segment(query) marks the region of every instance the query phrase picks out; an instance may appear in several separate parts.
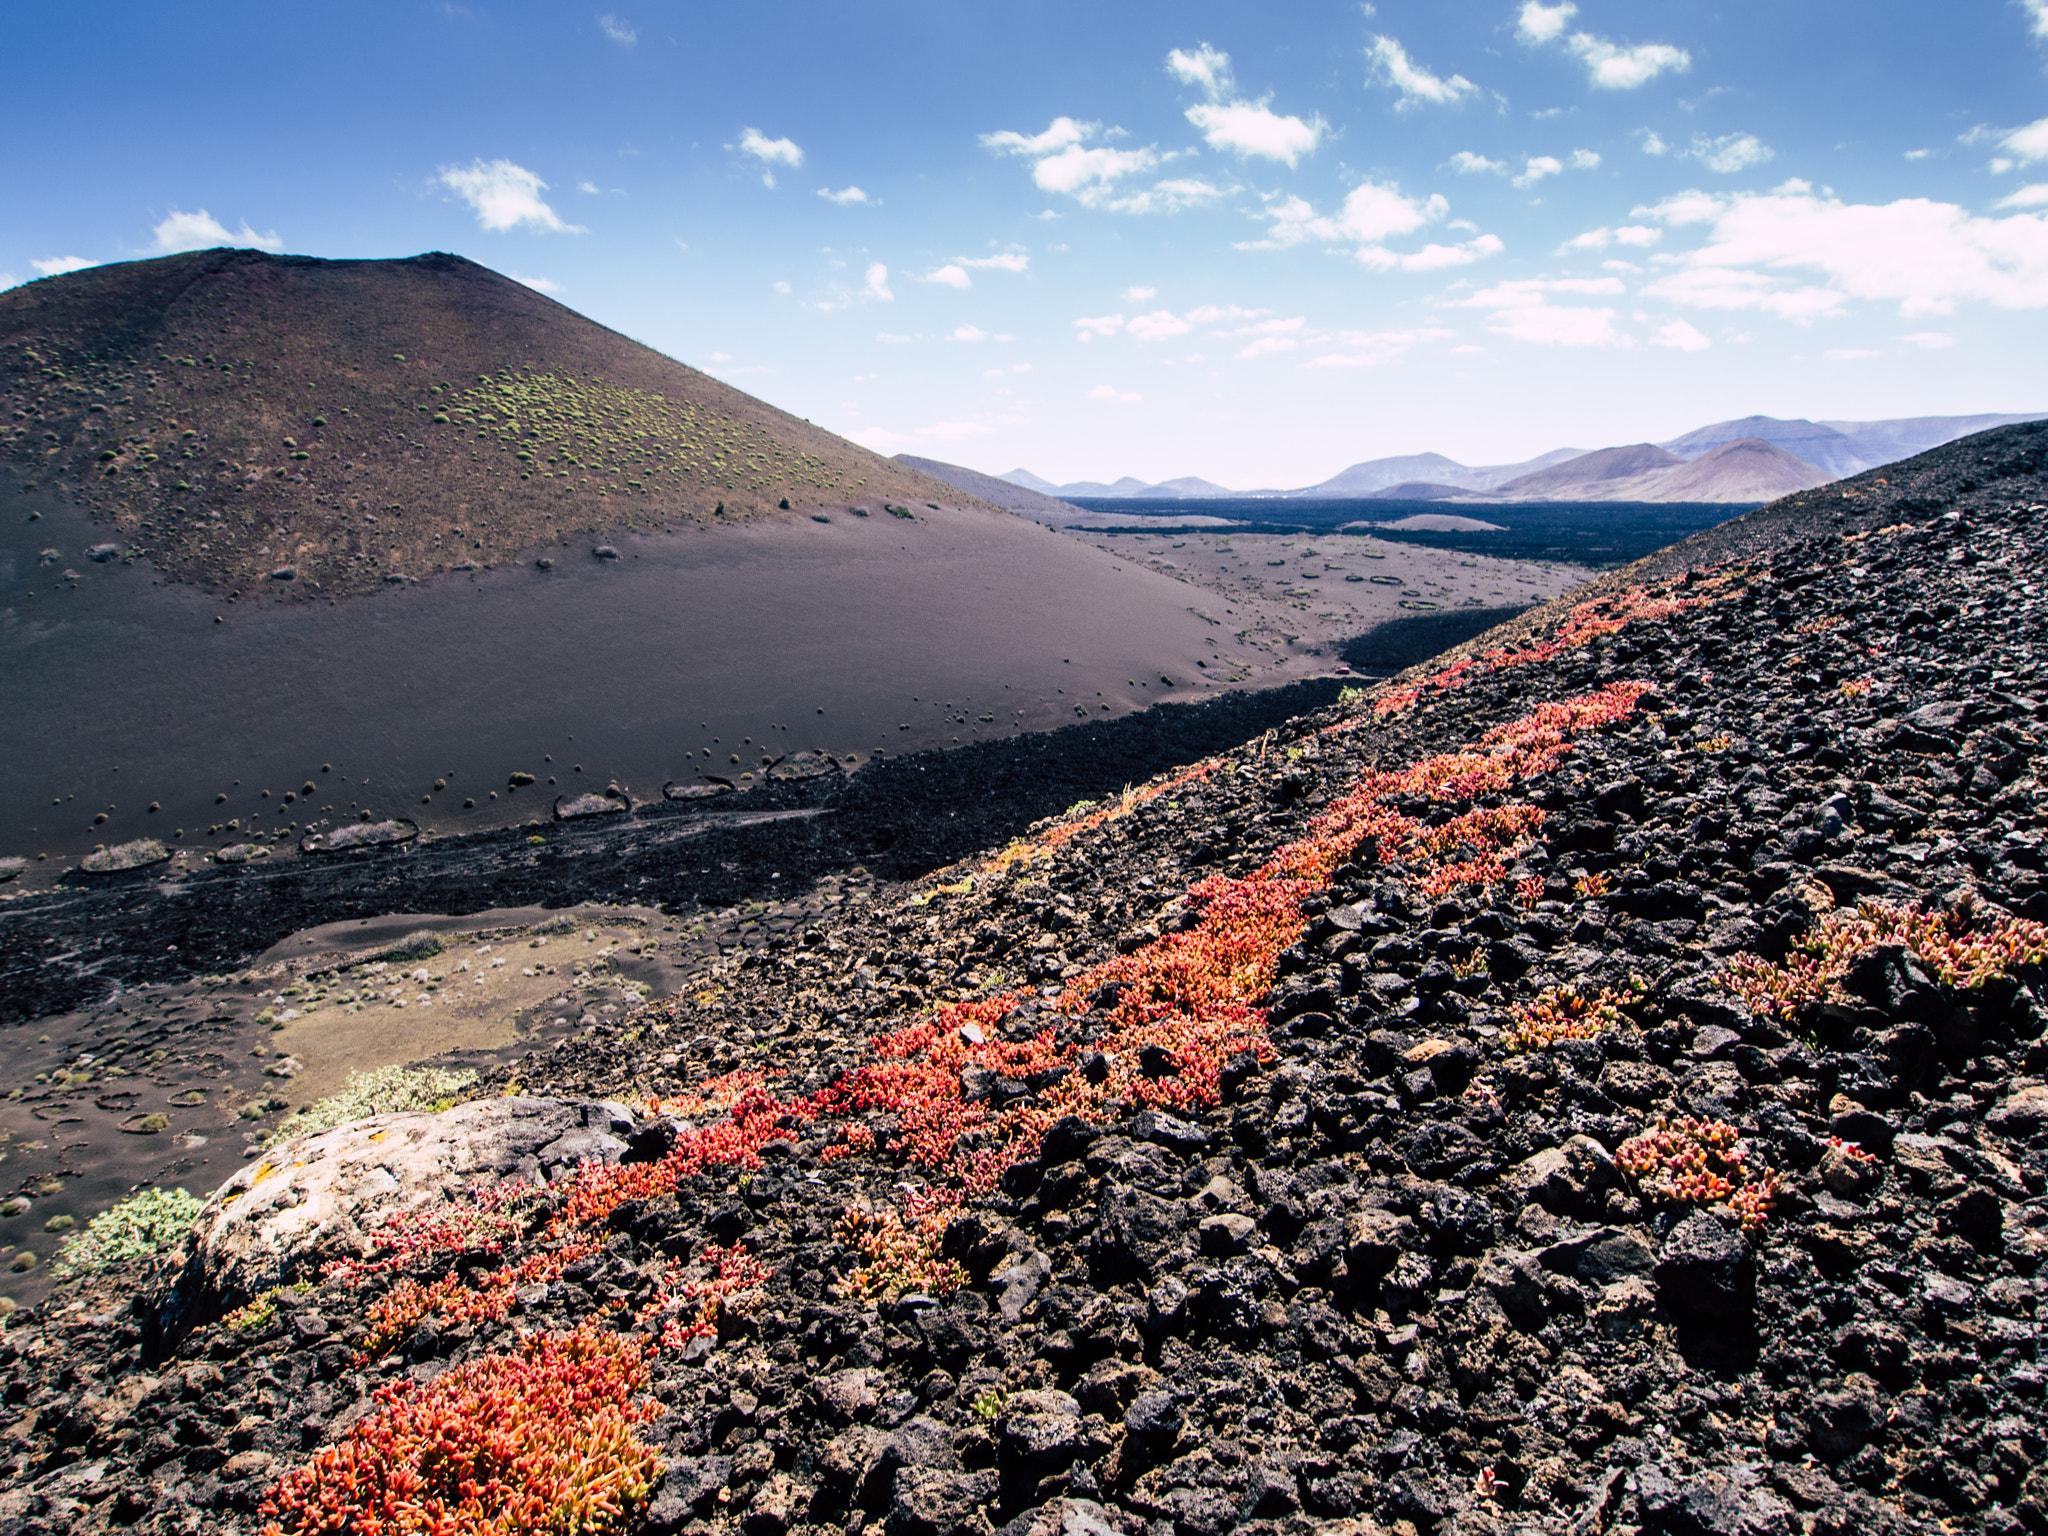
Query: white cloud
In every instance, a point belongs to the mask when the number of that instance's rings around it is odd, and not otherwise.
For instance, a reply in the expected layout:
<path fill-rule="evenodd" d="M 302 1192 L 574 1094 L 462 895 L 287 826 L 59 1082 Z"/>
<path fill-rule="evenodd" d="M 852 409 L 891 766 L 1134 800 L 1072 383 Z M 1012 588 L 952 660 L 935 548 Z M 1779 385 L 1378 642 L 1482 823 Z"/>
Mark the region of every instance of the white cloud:
<path fill-rule="evenodd" d="M 1669 145 L 1655 130 L 1642 130 L 1642 149 L 1645 154 L 1653 156 L 1662 156 L 1669 152 Z"/>
<path fill-rule="evenodd" d="M 910 344 L 918 339 L 914 336 L 885 332 L 877 332 L 877 340 L 885 344 L 894 345 Z"/>
<path fill-rule="evenodd" d="M 1631 225 L 1617 228 L 1600 227 L 1581 234 L 1566 242 L 1562 250 L 1603 250 L 1611 243 L 1631 247 L 1643 248 L 1656 244 L 1662 237 L 1662 230 L 1647 225 Z"/>
<path fill-rule="evenodd" d="M 1144 302 L 1156 297 L 1158 291 L 1156 287 L 1134 286 L 1125 291 L 1127 300 L 1138 303 Z"/>
<path fill-rule="evenodd" d="M 1194 327 L 1189 321 L 1176 316 L 1166 310 L 1160 310 L 1133 317 L 1124 325 L 1127 333 L 1141 340 L 1161 340 L 1188 333 Z"/>
<path fill-rule="evenodd" d="M 1827 349 L 1824 355 L 1828 360 L 1841 362 L 1858 361 L 1881 356 L 1882 351 L 1875 349 L 1843 348 Z"/>
<path fill-rule="evenodd" d="M 2013 164 L 2026 165 L 2048 158 L 2048 116 L 2002 136 L 1999 142 L 2010 158 L 2006 162 L 1994 161 L 1994 169 L 2004 169 Z"/>
<path fill-rule="evenodd" d="M 2020 0 L 2021 7 L 2026 12 L 2034 35 L 2039 38 L 2048 39 L 2048 0 Z"/>
<path fill-rule="evenodd" d="M 1439 76 L 1411 60 L 1403 46 L 1394 38 L 1376 34 L 1365 52 L 1378 81 L 1391 87 L 1399 94 L 1397 109 L 1403 110 L 1423 105 L 1449 105 L 1478 92 L 1478 87 L 1461 75 Z"/>
<path fill-rule="evenodd" d="M 202 208 L 191 214 L 175 210 L 153 228 L 156 251 L 165 253 L 222 246 L 252 247 L 274 252 L 282 251 L 283 243 L 274 232 L 257 234 L 245 220 L 238 232 L 231 232 Z"/>
<path fill-rule="evenodd" d="M 946 264 L 924 275 L 922 281 L 964 290 L 971 286 L 971 276 L 958 264 Z"/>
<path fill-rule="evenodd" d="M 800 147 L 787 137 L 771 139 L 754 127 L 742 127 L 738 150 L 769 165 L 779 164 L 794 168 L 802 166 L 804 155 Z"/>
<path fill-rule="evenodd" d="M 1774 158 L 1774 151 L 1752 134 L 1740 133 L 1711 138 L 1696 135 L 1687 154 L 1717 174 L 1733 174 Z"/>
<path fill-rule="evenodd" d="M 1661 327 L 1652 339 L 1652 344 L 1688 352 L 1706 349 L 1711 346 L 1710 340 L 1687 322 L 1681 319 L 1672 321 Z"/>
<path fill-rule="evenodd" d="M 1144 398 L 1136 392 L 1120 392 L 1107 383 L 1098 385 L 1089 391 L 1086 398 L 1091 399 L 1113 401 L 1121 403 L 1138 403 Z"/>
<path fill-rule="evenodd" d="M 1594 169 L 1601 163 L 1601 156 L 1596 152 L 1578 148 L 1571 153 L 1569 161 L 1571 169 Z"/>
<path fill-rule="evenodd" d="M 1271 311 L 1263 308 L 1247 309 L 1234 305 L 1204 305 L 1189 311 L 1187 318 L 1197 324 L 1209 325 L 1228 320 L 1254 320 L 1270 315 Z"/>
<path fill-rule="evenodd" d="M 961 324 L 951 334 L 949 339 L 957 342 L 970 343 L 984 341 L 991 341 L 997 343 L 1008 343 L 1017 340 L 1014 334 L 988 333 L 971 324 Z"/>
<path fill-rule="evenodd" d="M 1235 88 L 1228 55 L 1203 41 L 1191 52 L 1176 48 L 1170 51 L 1167 60 L 1167 68 L 1181 83 L 1198 86 L 1211 96 L 1220 95 Z"/>
<path fill-rule="evenodd" d="M 2041 206 L 2048 203 L 2048 183 L 2036 183 L 2021 188 L 2000 201 L 1997 206 L 2003 208 L 2024 208 Z"/>
<path fill-rule="evenodd" d="M 1448 204 L 1439 194 L 1420 201 L 1402 194 L 1397 187 L 1365 183 L 1349 192 L 1337 221 L 1344 234 L 1362 241 L 1373 242 L 1414 232 L 1430 222 L 1442 219 L 1448 213 Z"/>
<path fill-rule="evenodd" d="M 1915 162 L 1931 158 L 1935 152 L 1930 148 L 1918 148 L 1904 152 L 1903 158 L 1910 162 Z"/>
<path fill-rule="evenodd" d="M 1007 252 L 984 257 L 970 258 L 961 258 L 958 264 L 966 268 L 995 270 L 1021 274 L 1028 269 L 1029 259 L 1027 254 L 1016 252 Z"/>
<path fill-rule="evenodd" d="M 1461 174 L 1500 173 L 1508 170 L 1505 162 L 1490 159 L 1477 153 L 1461 150 L 1452 155 L 1447 163 L 1454 170 Z"/>
<path fill-rule="evenodd" d="M 789 282 L 778 280 L 772 284 L 772 290 L 779 295 L 787 296 L 792 291 Z"/>
<path fill-rule="evenodd" d="M 1163 180 L 1144 190 L 1120 191 L 1118 183 L 1157 168 L 1166 159 L 1154 148 L 1123 149 L 1088 145 L 1089 140 L 1104 132 L 1101 123 L 1084 123 L 1060 116 L 1043 133 L 1028 136 L 1008 130 L 982 135 L 980 143 L 992 152 L 1031 159 L 1034 183 L 1043 191 L 1070 197 L 1086 207 L 1129 213 L 1169 213 L 1212 202 L 1224 195 L 1224 190 L 1199 177 Z M 1057 217 L 1049 211 L 1039 217 Z"/>
<path fill-rule="evenodd" d="M 1098 336 L 1106 337 L 1112 335 L 1124 326 L 1125 317 L 1119 313 L 1114 315 L 1077 319 L 1074 323 L 1077 329 L 1077 340 L 1086 341 Z"/>
<path fill-rule="evenodd" d="M 1200 177 L 1166 178 L 1150 188 L 1104 204 L 1109 210 L 1143 214 L 1155 212 L 1174 213 L 1186 208 L 1204 206 L 1222 198 L 1228 189 L 1217 186 Z"/>
<path fill-rule="evenodd" d="M 1534 44 L 1547 43 L 1561 36 L 1568 22 L 1577 12 L 1577 6 L 1569 2 L 1547 5 L 1538 0 L 1527 0 L 1521 10 L 1518 21 L 1518 34 L 1524 41 Z"/>
<path fill-rule="evenodd" d="M 856 185 L 850 185 L 845 188 L 837 191 L 826 188 L 818 189 L 817 196 L 841 206 L 856 205 L 872 205 L 875 201 L 862 189 Z"/>
<path fill-rule="evenodd" d="M 1553 156 L 1533 156 L 1527 158 L 1523 172 L 1512 179 L 1512 184 L 1520 189 L 1533 185 L 1548 176 L 1559 174 L 1564 170 L 1563 163 Z"/>
<path fill-rule="evenodd" d="M 878 302 L 893 302 L 894 295 L 888 287 L 888 268 L 883 263 L 873 263 L 864 272 L 864 286 L 860 296 Z"/>
<path fill-rule="evenodd" d="M 563 291 L 562 286 L 552 280 L 542 276 L 530 276 L 508 271 L 506 275 L 522 285 L 546 294 L 554 294 Z"/>
<path fill-rule="evenodd" d="M 1320 355 L 1302 364 L 1302 368 L 1346 368 L 1375 366 L 1396 360 L 1418 345 L 1449 338 L 1456 333 L 1444 328 L 1423 328 L 1378 332 L 1342 332 L 1335 338 L 1340 350 Z"/>
<path fill-rule="evenodd" d="M 1432 245 L 1417 253 L 1401 254 L 1389 250 L 1383 242 L 1414 232 L 1447 216 L 1449 204 L 1438 194 L 1419 200 L 1403 193 L 1396 187 L 1364 182 L 1349 193 L 1341 210 L 1333 216 L 1319 216 L 1304 199 L 1290 196 L 1271 201 L 1260 215 L 1272 221 L 1266 239 L 1237 243 L 1239 249 L 1281 249 L 1312 241 L 1335 245 L 1354 244 L 1357 259 L 1374 270 L 1428 271 L 1468 263 L 1504 249 L 1498 237 L 1484 234 L 1458 245 Z"/>
<path fill-rule="evenodd" d="M 997 367 L 984 370 L 982 376 L 986 378 L 996 378 L 1033 372 L 1033 365 L 1028 363 L 1020 363 L 1006 367 Z"/>
<path fill-rule="evenodd" d="M 1854 300 L 1897 304 L 1905 317 L 1946 314 L 1962 303 L 1979 302 L 2005 309 L 2048 309 L 2048 214 L 2018 212 L 2002 217 L 1976 217 L 1955 205 L 1915 197 L 1884 204 L 1847 204 L 1794 180 L 1768 193 L 1709 194 L 1692 190 L 1636 212 L 1671 226 L 1706 225 L 1707 240 L 1647 292 L 1699 308 L 1753 309 L 1796 320 L 1837 312 Z"/>
<path fill-rule="evenodd" d="M 31 264 L 43 276 L 59 275 L 89 268 L 99 264 L 95 261 L 73 255 L 66 255 L 43 259 L 32 259 Z"/>
<path fill-rule="evenodd" d="M 1166 67 L 1181 83 L 1198 87 L 1209 100 L 1186 110 L 1186 118 L 1203 133 L 1210 147 L 1246 157 L 1258 156 L 1295 166 L 1301 156 L 1314 151 L 1328 127 L 1319 116 L 1308 119 L 1276 113 L 1270 107 L 1270 94 L 1255 101 L 1237 98 L 1228 55 L 1203 42 L 1192 52 L 1175 48 L 1168 53 Z"/>
<path fill-rule="evenodd" d="M 586 178 L 578 183 L 576 189 L 580 194 L 599 195 L 602 191 L 596 184 Z"/>
<path fill-rule="evenodd" d="M 522 226 L 545 232 L 582 233 L 586 230 L 562 221 L 540 195 L 549 185 L 533 173 L 505 158 L 488 162 L 478 159 L 469 168 L 443 167 L 437 179 L 471 206 L 482 228 L 489 231 L 506 231 Z"/>
<path fill-rule="evenodd" d="M 1297 116 L 1274 113 L 1268 106 L 1269 97 L 1255 101 L 1236 101 L 1199 104 L 1186 110 L 1186 118 L 1203 132 L 1210 147 L 1247 157 L 1256 156 L 1295 166 L 1302 155 L 1314 152 L 1328 126 L 1317 116 L 1305 121 Z"/>
<path fill-rule="evenodd" d="M 609 39 L 624 46 L 633 46 L 637 41 L 637 28 L 631 23 L 610 12 L 597 17 L 599 27 Z"/>
<path fill-rule="evenodd" d="M 1375 271 L 1399 270 L 1413 272 L 1435 271 L 1469 264 L 1500 253 L 1504 248 L 1503 241 L 1491 234 L 1483 234 L 1472 240 L 1454 245 L 1432 243 L 1413 253 L 1397 254 L 1377 245 L 1361 248 L 1356 254 L 1359 261 Z"/>
<path fill-rule="evenodd" d="M 1899 338 L 1904 342 L 1924 350 L 1939 350 L 1955 345 L 1955 338 L 1946 332 L 1923 332 L 1909 333 Z"/>
<path fill-rule="evenodd" d="M 1573 347 L 1627 346 L 1630 340 L 1615 327 L 1616 312 L 1612 307 L 1555 302 L 1559 296 L 1617 296 L 1625 290 L 1617 278 L 1525 279 L 1507 281 L 1458 301 L 1458 306 L 1489 310 L 1488 328 L 1516 340 L 1533 344 Z"/>
<path fill-rule="evenodd" d="M 1647 44 L 1624 48 L 1581 33 L 1574 34 L 1569 43 L 1571 50 L 1588 66 L 1593 86 L 1606 89 L 1635 89 L 1665 71 L 1684 72 L 1690 68 L 1690 55 L 1683 49 L 1661 44 Z"/>
<path fill-rule="evenodd" d="M 1055 119 L 1044 133 L 1028 137 L 1008 130 L 982 135 L 980 141 L 984 147 L 996 152 L 1023 155 L 1034 159 L 1053 154 L 1083 142 L 1101 128 L 1099 123 L 1082 124 L 1071 118 L 1062 116 Z"/>
<path fill-rule="evenodd" d="M 20 280 L 14 274 L 6 272 L 0 272 L 0 290 L 10 289 L 19 285 Z"/>
<path fill-rule="evenodd" d="M 1520 10 L 1517 30 L 1521 40 L 1532 45 L 1558 43 L 1587 66 L 1590 83 L 1597 89 L 1635 89 L 1667 71 L 1684 72 L 1690 68 L 1690 56 L 1685 50 L 1666 44 L 1619 45 L 1587 32 L 1566 32 L 1567 25 L 1577 13 L 1577 6 L 1569 2 L 1547 5 L 1538 0 L 1527 0 Z"/>

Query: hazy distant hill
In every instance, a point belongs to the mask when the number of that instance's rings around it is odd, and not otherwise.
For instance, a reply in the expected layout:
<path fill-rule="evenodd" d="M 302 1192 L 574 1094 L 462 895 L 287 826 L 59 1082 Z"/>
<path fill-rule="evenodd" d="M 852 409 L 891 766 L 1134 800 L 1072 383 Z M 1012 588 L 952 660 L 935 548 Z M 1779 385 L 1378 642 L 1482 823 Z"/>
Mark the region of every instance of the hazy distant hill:
<path fill-rule="evenodd" d="M 1871 460 L 1869 446 L 1860 446 L 1855 439 L 1830 426 L 1804 419 L 1782 420 L 1760 415 L 1703 426 L 1660 445 L 1682 459 L 1693 460 L 1732 441 L 1747 439 L 1770 443 L 1796 456 L 1834 478 L 1856 473 L 1882 460 Z"/>
<path fill-rule="evenodd" d="M 1651 444 L 1643 443 L 1588 452 L 1494 487 L 1495 496 L 1556 500 L 1601 499 L 1609 483 L 1640 477 L 1649 472 L 1680 464 L 1684 460 Z"/>
<path fill-rule="evenodd" d="M 1089 515 L 1082 508 L 1021 485 L 1005 477 L 990 476 L 954 464 L 900 453 L 893 461 L 935 478 L 970 495 L 1017 513 L 1054 526 L 1064 526 L 1070 519 Z"/>
<path fill-rule="evenodd" d="M 1053 483 L 1031 473 L 1020 467 L 995 477 L 1014 485 L 1046 495 L 1056 495 L 1059 487 Z"/>
<path fill-rule="evenodd" d="M 1307 498 L 1377 495 L 1407 484 L 1435 485 L 1467 490 L 1486 490 L 1518 477 L 1579 456 L 1584 450 L 1564 447 L 1516 464 L 1470 467 L 1435 453 L 1390 457 L 1353 464 L 1324 482 L 1281 494 Z"/>
<path fill-rule="evenodd" d="M 215 250 L 82 270 L 0 292 L 0 395 L 14 419 L 0 445 L 24 485 L 61 486 L 93 508 L 110 539 L 174 577 L 220 589 L 325 597 L 380 588 L 389 578 L 490 563 L 577 532 L 796 515 L 821 506 L 944 498 L 950 489 L 613 332 L 523 285 L 455 255 L 431 254 L 400 260 L 331 261 L 242 250 Z"/>
<path fill-rule="evenodd" d="M 1000 477 L 1014 484 L 1060 496 L 1192 498 L 1242 496 L 1317 498 L 1443 499 L 1499 490 L 1569 462 L 1590 457 L 1585 450 L 1562 447 L 1517 464 L 1469 467 L 1434 451 L 1359 462 L 1314 485 L 1286 490 L 1232 490 L 1193 476 L 1147 485 L 1128 476 L 1110 485 L 1091 480 L 1058 486 L 1021 468 Z M 1823 482 L 1914 455 L 1969 434 L 2003 425 L 2048 419 L 2048 413 L 1916 417 L 1869 421 L 1787 419 L 1753 416 L 1706 425 L 1655 446 L 1680 461 L 1693 461 L 1727 444 L 1748 438 L 1771 444 L 1820 472 Z M 1619 479 L 1671 465 L 1650 463 L 1616 476 L 1613 459 L 1597 459 L 1572 474 L 1532 485 L 1552 485 L 1551 495 L 1571 500 L 1570 485 L 1592 485 L 1589 499 L 1610 499 L 1609 487 Z M 1800 474 L 1779 464 L 1768 470 L 1750 453 L 1754 484 L 1773 484 Z M 1666 486 L 1752 483 L 1741 474 L 1710 472 L 1691 481 L 1673 480 Z M 1625 450 L 1604 449 L 1593 454 L 1611 455 Z M 1661 495 L 1653 499 L 1680 500 L 1685 496 Z M 1529 489 L 1507 493 L 1527 497 Z"/>
<path fill-rule="evenodd" d="M 1815 487 L 1837 477 L 1778 445 L 1760 438 L 1750 437 L 1727 441 L 1688 463 L 1656 473 L 1642 496 L 1629 498 L 1655 501 L 1760 502 Z"/>

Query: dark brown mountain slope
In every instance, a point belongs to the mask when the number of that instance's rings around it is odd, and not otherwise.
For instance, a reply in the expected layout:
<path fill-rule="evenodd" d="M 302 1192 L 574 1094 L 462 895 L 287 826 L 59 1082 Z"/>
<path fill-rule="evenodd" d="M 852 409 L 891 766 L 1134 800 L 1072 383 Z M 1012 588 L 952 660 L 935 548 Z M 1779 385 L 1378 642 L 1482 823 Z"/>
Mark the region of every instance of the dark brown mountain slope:
<path fill-rule="evenodd" d="M 470 561 L 486 566 L 574 533 L 746 519 L 833 505 L 961 498 L 955 490 L 873 454 L 585 319 L 541 294 L 455 255 L 433 253 L 403 260 L 339 261 L 216 250 L 74 272 L 0 294 L 0 421 L 16 484 L 63 487 L 92 508 L 123 556 L 146 556 L 172 577 L 222 590 L 330 598 Z"/>

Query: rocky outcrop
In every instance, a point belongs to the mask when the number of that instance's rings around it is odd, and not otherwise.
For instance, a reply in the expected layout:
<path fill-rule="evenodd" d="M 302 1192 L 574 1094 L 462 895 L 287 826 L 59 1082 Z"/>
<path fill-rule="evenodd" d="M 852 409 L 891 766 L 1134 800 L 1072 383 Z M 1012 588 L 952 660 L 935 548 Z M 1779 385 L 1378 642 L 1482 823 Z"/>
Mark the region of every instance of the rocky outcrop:
<path fill-rule="evenodd" d="M 399 1214 L 439 1206 L 462 1192 L 511 1180 L 542 1187 L 587 1162 L 614 1163 L 629 1155 L 640 1130 L 631 1111 L 615 1103 L 503 1096 L 461 1105 L 446 1111 L 383 1115 L 278 1144 L 216 1190 L 182 1247 L 164 1261 L 161 1278 L 140 1303 L 145 1316 L 163 1333 L 179 1335 L 275 1288 L 317 1279 L 335 1259 L 367 1257 L 372 1234 Z"/>

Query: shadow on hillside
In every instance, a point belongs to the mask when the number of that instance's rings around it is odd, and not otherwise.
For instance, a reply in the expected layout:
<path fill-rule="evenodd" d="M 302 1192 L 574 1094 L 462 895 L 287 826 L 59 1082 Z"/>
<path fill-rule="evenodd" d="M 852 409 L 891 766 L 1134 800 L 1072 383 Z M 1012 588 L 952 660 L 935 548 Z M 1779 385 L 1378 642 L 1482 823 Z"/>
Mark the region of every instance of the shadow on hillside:
<path fill-rule="evenodd" d="M 1393 674 L 1423 662 L 1529 610 L 1534 604 L 1521 604 L 1426 613 L 1382 622 L 1346 644 L 1337 652 L 1343 661 L 1359 672 Z"/>
<path fill-rule="evenodd" d="M 326 923 L 400 912 L 458 915 L 497 908 L 631 901 L 684 909 L 790 897 L 818 876 L 860 865 L 889 880 L 910 879 L 1010 841 L 1036 821 L 1234 746 L 1334 701 L 1339 683 L 1322 678 L 1269 690 L 1154 708 L 1128 717 L 878 763 L 825 788 L 773 784 L 719 801 L 711 814 L 664 802 L 601 825 L 553 824 L 541 835 L 519 826 L 467 837 L 431 838 L 400 852 L 375 852 L 326 860 L 289 859 L 264 867 L 209 867 L 176 877 L 65 886 L 17 899 L 0 912 L 0 1023 L 14 1024 L 84 1006 L 123 988 L 234 968 L 295 931 Z"/>

